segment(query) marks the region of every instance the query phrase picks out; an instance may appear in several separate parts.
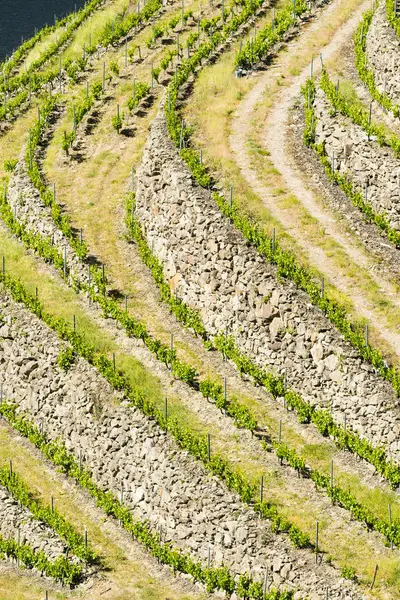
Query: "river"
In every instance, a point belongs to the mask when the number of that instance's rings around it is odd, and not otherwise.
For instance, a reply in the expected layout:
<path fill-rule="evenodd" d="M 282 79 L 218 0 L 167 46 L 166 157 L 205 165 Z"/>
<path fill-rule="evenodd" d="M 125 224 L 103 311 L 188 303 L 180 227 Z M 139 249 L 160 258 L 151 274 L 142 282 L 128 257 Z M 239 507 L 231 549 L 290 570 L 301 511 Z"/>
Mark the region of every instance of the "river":
<path fill-rule="evenodd" d="M 75 8 L 80 9 L 84 4 L 84 0 L 0 0 L 0 61 L 12 52 L 21 42 L 22 37 L 25 39 L 34 35 L 35 28 L 40 29 L 46 24 L 53 24 L 55 15 L 59 18 L 63 17 Z"/>

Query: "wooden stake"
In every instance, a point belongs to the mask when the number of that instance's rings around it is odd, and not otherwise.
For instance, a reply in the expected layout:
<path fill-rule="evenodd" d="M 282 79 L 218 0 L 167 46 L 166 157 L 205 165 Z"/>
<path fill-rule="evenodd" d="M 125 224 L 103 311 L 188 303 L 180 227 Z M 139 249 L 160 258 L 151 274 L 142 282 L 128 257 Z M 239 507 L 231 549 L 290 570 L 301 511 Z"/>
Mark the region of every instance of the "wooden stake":
<path fill-rule="evenodd" d="M 373 578 L 372 582 L 371 583 L 370 589 L 372 590 L 374 586 L 376 578 L 376 577 L 378 570 L 378 563 L 375 567 Z"/>

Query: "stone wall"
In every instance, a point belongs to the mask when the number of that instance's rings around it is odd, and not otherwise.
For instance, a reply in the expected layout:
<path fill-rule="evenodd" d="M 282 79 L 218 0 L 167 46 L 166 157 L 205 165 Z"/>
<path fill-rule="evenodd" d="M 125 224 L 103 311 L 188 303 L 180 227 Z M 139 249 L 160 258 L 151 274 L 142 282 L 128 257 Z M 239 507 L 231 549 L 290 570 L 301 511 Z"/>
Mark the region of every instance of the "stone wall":
<path fill-rule="evenodd" d="M 390 148 L 379 146 L 372 136 L 370 142 L 363 128 L 352 123 L 350 119 L 338 113 L 332 115 L 330 103 L 318 87 L 315 101 L 316 127 L 316 143 L 325 143 L 325 150 L 330 159 L 334 158 L 334 167 L 342 174 L 347 173 L 356 190 L 361 192 L 377 213 L 385 214 L 393 228 L 400 231 L 400 160 L 396 158 Z"/>
<path fill-rule="evenodd" d="M 386 16 L 386 1 L 381 1 L 377 8 L 372 20 L 366 39 L 366 53 L 368 62 L 374 72 L 375 80 L 378 89 L 381 93 L 385 93 L 396 103 L 400 103 L 400 80 L 398 74 L 398 65 L 400 57 L 400 41 L 395 32 L 388 22 Z"/>
<path fill-rule="evenodd" d="M 10 180 L 7 194 L 7 198 L 15 217 L 32 233 L 37 233 L 51 239 L 58 250 L 64 258 L 64 250 L 66 254 L 68 273 L 74 278 L 86 283 L 87 279 L 88 268 L 79 260 L 70 244 L 68 239 L 55 224 L 51 215 L 51 209 L 45 205 L 38 191 L 32 183 L 27 172 L 25 161 L 25 145 L 21 152 L 18 163 Z"/>
<path fill-rule="evenodd" d="M 374 371 L 342 337 L 318 309 L 311 305 L 308 297 L 288 281 L 278 282 L 275 268 L 270 265 L 249 246 L 227 218 L 223 217 L 210 194 L 194 183 L 186 165 L 179 157 L 168 136 L 164 115 L 162 110 L 152 126 L 146 145 L 141 167 L 137 175 L 137 216 L 142 225 L 146 239 L 163 265 L 165 276 L 171 287 L 189 306 L 199 309 L 207 330 L 211 335 L 226 331 L 233 335 L 239 348 L 260 365 L 278 373 L 286 372 L 288 383 L 314 405 L 326 407 L 331 405 L 334 418 L 342 425 L 346 414 L 348 425 L 375 444 L 382 444 L 396 460 L 400 460 L 399 419 L 398 401 L 390 385 L 377 376 Z"/>
<path fill-rule="evenodd" d="M 79 360 L 67 374 L 56 363 L 61 344 L 56 335 L 41 322 L 0 292 L 0 379 L 6 397 L 13 399 L 52 439 L 61 438 L 77 458 L 83 453 L 85 465 L 92 470 L 95 482 L 118 497 L 124 489 L 124 502 L 132 508 L 134 516 L 148 520 L 154 529 L 161 529 L 162 538 L 191 553 L 206 565 L 210 553 L 213 565 L 224 563 L 235 573 L 251 572 L 261 582 L 267 566 L 274 585 L 297 589 L 296 598 L 324 599 L 326 586 L 331 589 L 330 598 L 361 598 L 357 588 L 341 579 L 333 568 L 326 564 L 315 565 L 313 552 L 295 550 L 285 535 L 274 535 L 268 522 L 260 520 L 251 508 L 247 507 L 216 478 L 212 476 L 186 452 L 179 449 L 172 439 L 154 423 L 124 401 L 120 404 L 105 380 L 83 360 Z"/>
<path fill-rule="evenodd" d="M 65 542 L 61 540 L 54 530 L 44 523 L 35 519 L 31 512 L 27 509 L 19 504 L 6 489 L 0 486 L 0 533 L 3 538 L 10 539 L 19 540 L 21 544 L 27 544 L 38 552 L 43 551 L 48 558 L 53 561 L 65 554 L 66 548 Z M 76 557 L 72 556 L 70 560 L 75 563 L 82 562 Z"/>

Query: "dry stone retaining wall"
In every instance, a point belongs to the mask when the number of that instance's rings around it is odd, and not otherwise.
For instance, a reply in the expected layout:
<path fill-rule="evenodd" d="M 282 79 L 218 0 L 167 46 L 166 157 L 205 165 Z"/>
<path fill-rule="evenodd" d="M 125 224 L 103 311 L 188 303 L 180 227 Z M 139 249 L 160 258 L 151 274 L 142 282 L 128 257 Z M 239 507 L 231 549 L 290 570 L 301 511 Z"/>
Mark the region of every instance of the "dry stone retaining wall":
<path fill-rule="evenodd" d="M 64 250 L 66 254 L 68 273 L 73 277 L 87 283 L 87 268 L 79 259 L 76 255 L 68 240 L 54 222 L 51 215 L 51 209 L 44 204 L 39 192 L 32 183 L 27 172 L 25 161 L 25 145 L 19 157 L 19 160 L 10 181 L 7 193 L 7 199 L 17 220 L 23 224 L 31 233 L 38 233 L 53 240 L 52 241 L 64 258 Z"/>
<path fill-rule="evenodd" d="M 268 522 L 263 521 L 234 494 L 226 490 L 218 479 L 208 474 L 200 464 L 176 446 L 172 439 L 155 424 L 125 402 L 120 406 L 106 381 L 82 359 L 67 373 L 59 369 L 56 363 L 60 348 L 58 337 L 41 322 L 1 293 L 0 300 L 0 379 L 6 396 L 13 399 L 39 426 L 43 426 L 51 439 L 61 438 L 77 458 L 81 450 L 97 484 L 119 496 L 123 488 L 125 503 L 132 507 L 134 516 L 148 520 L 154 528 L 162 527 L 162 538 L 189 552 L 206 564 L 210 548 L 213 565 L 224 563 L 236 573 L 250 572 L 261 581 L 268 566 L 274 585 L 297 589 L 296 598 L 324 599 L 326 586 L 330 588 L 330 598 L 361 598 L 358 590 L 351 584 L 339 578 L 333 568 L 326 564 L 316 565 L 311 551 L 293 549 L 286 536 L 273 535 Z"/>
<path fill-rule="evenodd" d="M 53 561 L 64 554 L 66 550 L 66 545 L 53 530 L 46 524 L 35 519 L 30 511 L 18 503 L 10 494 L 6 489 L 0 486 L 0 533 L 3 538 L 8 539 L 20 540 L 21 545 L 25 543 L 37 551 L 43 551 L 49 559 Z M 80 560 L 72 556 L 72 561 L 77 563 Z"/>
<path fill-rule="evenodd" d="M 376 212 L 387 215 L 390 224 L 395 230 L 400 230 L 400 160 L 396 158 L 390 148 L 379 146 L 372 136 L 368 142 L 368 136 L 360 126 L 353 124 L 351 120 L 338 113 L 332 115 L 332 107 L 322 91 L 318 87 L 314 106 L 316 118 L 316 142 L 325 144 L 326 153 L 330 158 L 334 157 L 334 167 L 342 174 L 347 173 L 357 191 L 362 192 Z"/>
<path fill-rule="evenodd" d="M 382 0 L 374 13 L 372 20 L 366 39 L 366 55 L 369 63 L 374 71 L 375 81 L 378 89 L 381 93 L 385 93 L 397 104 L 400 100 L 400 81 L 398 71 L 398 67 L 400 56 L 400 41 L 395 32 L 387 20 L 386 15 L 386 1 Z"/>
<path fill-rule="evenodd" d="M 147 242 L 163 265 L 165 276 L 171 287 L 189 306 L 199 309 L 207 330 L 211 334 L 226 332 L 233 335 L 239 348 L 260 365 L 278 373 L 286 371 L 288 383 L 314 405 L 331 406 L 334 417 L 342 425 L 346 414 L 348 425 L 375 444 L 382 444 L 393 457 L 400 461 L 399 418 L 398 401 L 390 385 L 377 376 L 374 371 L 342 337 L 318 309 L 311 305 L 308 297 L 288 281 L 278 282 L 275 269 L 247 244 L 240 234 L 220 212 L 210 193 L 195 184 L 185 163 L 181 160 L 168 135 L 164 115 L 161 111 L 151 129 L 137 177 L 137 216 L 142 225 Z"/>

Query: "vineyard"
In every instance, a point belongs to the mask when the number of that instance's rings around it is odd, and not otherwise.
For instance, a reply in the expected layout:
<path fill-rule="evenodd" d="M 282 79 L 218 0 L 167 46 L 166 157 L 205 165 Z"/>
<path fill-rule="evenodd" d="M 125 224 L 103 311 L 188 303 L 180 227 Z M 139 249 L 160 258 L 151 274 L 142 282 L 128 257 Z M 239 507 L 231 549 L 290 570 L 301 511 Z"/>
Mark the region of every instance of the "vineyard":
<path fill-rule="evenodd" d="M 83 7 L 37 32 L 0 64 L 0 600 L 144 599 L 167 600 L 230 598 L 237 600 L 396 600 L 400 593 L 400 267 L 400 86 L 398 75 L 400 20 L 394 0 L 187 0 L 88 0 Z"/>

